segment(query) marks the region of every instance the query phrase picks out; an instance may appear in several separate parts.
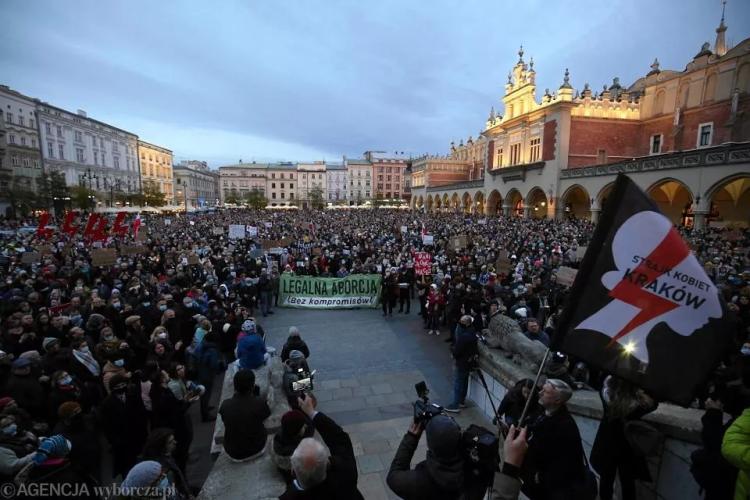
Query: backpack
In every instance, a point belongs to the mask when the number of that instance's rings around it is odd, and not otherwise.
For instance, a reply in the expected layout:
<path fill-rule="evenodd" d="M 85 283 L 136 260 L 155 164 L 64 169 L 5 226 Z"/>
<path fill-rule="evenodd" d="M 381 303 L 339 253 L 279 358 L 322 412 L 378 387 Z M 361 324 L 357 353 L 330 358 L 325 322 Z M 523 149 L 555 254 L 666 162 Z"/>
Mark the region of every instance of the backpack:
<path fill-rule="evenodd" d="M 462 455 L 464 463 L 464 500 L 478 500 L 483 498 L 494 477 L 495 472 L 499 471 L 499 439 L 496 434 L 481 426 L 472 424 L 462 433 L 461 440 Z"/>

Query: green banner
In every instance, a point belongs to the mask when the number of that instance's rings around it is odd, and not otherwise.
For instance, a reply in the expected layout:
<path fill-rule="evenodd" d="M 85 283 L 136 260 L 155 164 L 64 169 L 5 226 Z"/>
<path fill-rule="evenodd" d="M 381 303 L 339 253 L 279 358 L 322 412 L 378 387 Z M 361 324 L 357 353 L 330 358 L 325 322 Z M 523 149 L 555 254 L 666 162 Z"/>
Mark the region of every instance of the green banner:
<path fill-rule="evenodd" d="M 318 278 L 306 276 L 297 276 L 291 273 L 286 272 L 281 274 L 280 291 L 280 305 L 286 307 L 328 309 L 359 308 L 374 308 L 378 306 L 382 277 L 377 274 L 361 274 L 351 275 L 345 278 Z"/>

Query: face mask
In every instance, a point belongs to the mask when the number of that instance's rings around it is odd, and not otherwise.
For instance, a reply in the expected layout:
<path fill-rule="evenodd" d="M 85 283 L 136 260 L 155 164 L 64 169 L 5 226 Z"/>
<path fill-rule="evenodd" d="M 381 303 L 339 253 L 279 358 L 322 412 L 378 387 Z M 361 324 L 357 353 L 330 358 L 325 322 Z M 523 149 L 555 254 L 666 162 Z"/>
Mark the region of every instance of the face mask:
<path fill-rule="evenodd" d="M 142 303 L 144 307 L 148 307 L 150 306 L 150 302 L 144 302 Z"/>
<path fill-rule="evenodd" d="M 114 303 L 113 302 L 113 306 L 115 309 L 119 309 L 121 308 L 121 304 L 118 302 Z"/>
<path fill-rule="evenodd" d="M 169 480 L 167 476 L 164 476 L 160 481 L 157 486 L 161 491 L 165 491 L 169 488 L 170 484 Z"/>
<path fill-rule="evenodd" d="M 79 351 L 83 353 L 90 353 L 90 350 L 88 346 L 85 346 L 79 349 Z"/>
<path fill-rule="evenodd" d="M 188 308 L 192 308 L 193 306 L 193 302 L 190 302 L 185 304 L 185 306 Z"/>
<path fill-rule="evenodd" d="M 8 426 L 7 426 L 2 429 L 3 434 L 11 436 L 16 434 L 17 428 L 17 424 L 14 423 Z"/>
<path fill-rule="evenodd" d="M 159 339 L 166 339 L 168 338 L 168 334 L 163 332 L 163 333 L 158 334 L 157 337 Z"/>
<path fill-rule="evenodd" d="M 166 311 L 167 308 L 166 304 L 161 304 L 163 305 L 159 305 L 159 310 L 162 312 Z"/>
<path fill-rule="evenodd" d="M 62 386 L 64 386 L 71 385 L 73 381 L 72 379 L 69 375 L 59 380 L 58 384 Z"/>
<path fill-rule="evenodd" d="M 118 359 L 114 361 L 114 365 L 118 367 L 123 367 L 125 363 L 124 359 Z"/>

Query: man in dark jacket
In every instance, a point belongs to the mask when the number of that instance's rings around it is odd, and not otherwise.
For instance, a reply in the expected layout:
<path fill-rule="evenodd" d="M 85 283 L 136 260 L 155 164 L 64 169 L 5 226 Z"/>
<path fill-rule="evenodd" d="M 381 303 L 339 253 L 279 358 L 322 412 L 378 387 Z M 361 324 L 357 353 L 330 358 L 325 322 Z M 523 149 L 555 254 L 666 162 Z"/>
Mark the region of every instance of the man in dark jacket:
<path fill-rule="evenodd" d="M 200 405 L 201 415 L 203 422 L 215 421 L 215 417 L 210 414 L 211 407 L 209 405 L 212 394 L 214 382 L 217 374 L 221 372 L 224 366 L 218 347 L 218 339 L 217 335 L 210 331 L 206 335 L 195 351 L 195 355 L 198 361 L 198 383 L 204 386 L 204 391 L 200 398 Z"/>
<path fill-rule="evenodd" d="M 320 435 L 328 449 L 315 439 L 309 438 L 303 439 L 292 454 L 291 462 L 293 474 L 295 478 L 279 498 L 283 500 L 365 500 L 357 488 L 358 472 L 352 444 L 348 434 L 329 417 L 315 410 L 316 403 L 314 397 L 308 396 L 304 400 L 299 397 L 298 402 L 300 408 L 306 415 Z"/>
<path fill-rule="evenodd" d="M 296 326 L 291 326 L 289 329 L 289 335 L 287 340 L 282 349 L 281 356 L 281 361 L 286 362 L 292 350 L 297 350 L 303 353 L 306 359 L 309 358 L 310 354 L 308 346 L 301 338 L 299 330 Z"/>
<path fill-rule="evenodd" d="M 461 408 L 465 408 L 465 400 L 468 389 L 469 376 L 478 352 L 477 347 L 477 338 L 472 327 L 473 319 L 470 315 L 463 315 L 456 328 L 455 344 L 452 349 L 454 361 L 454 389 L 453 400 L 451 404 L 444 409 L 447 411 L 457 413 Z"/>
<path fill-rule="evenodd" d="M 402 440 L 391 465 L 386 482 L 393 492 L 405 500 L 420 499 L 450 500 L 461 498 L 463 487 L 463 461 L 461 455 L 461 429 L 453 419 L 447 416 L 441 415 L 431 418 L 426 427 L 428 451 L 426 460 L 416 465 L 414 470 L 410 470 L 410 463 L 420 440 L 422 429 L 422 423 L 413 423 Z"/>
<path fill-rule="evenodd" d="M 566 405 L 572 394 L 572 390 L 568 384 L 558 379 L 548 379 L 540 392 L 539 402 L 544 411 L 530 426 L 529 449 L 524 465 L 523 475 L 526 479 L 522 491 L 532 500 L 578 500 L 585 476 L 584 453 L 578 428 Z"/>
<path fill-rule="evenodd" d="M 235 395 L 223 402 L 219 411 L 225 426 L 225 436 L 223 446 L 225 451 L 229 457 L 235 460 L 246 460 L 264 453 L 267 437 L 267 432 L 263 424 L 264 420 L 270 416 L 271 412 L 267 402 L 254 394 L 255 376 L 253 371 L 241 369 L 234 375 L 234 383 Z"/>

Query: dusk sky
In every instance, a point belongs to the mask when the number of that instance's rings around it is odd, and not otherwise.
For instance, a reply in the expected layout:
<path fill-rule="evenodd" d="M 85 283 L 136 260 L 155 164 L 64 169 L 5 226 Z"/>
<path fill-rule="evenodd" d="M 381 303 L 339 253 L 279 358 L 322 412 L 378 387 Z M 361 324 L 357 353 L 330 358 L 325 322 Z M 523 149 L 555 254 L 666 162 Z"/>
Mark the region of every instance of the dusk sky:
<path fill-rule="evenodd" d="M 706 41 L 713 44 L 722 9 L 720 0 L 526 1 L 311 1 L 58 1 L 2 0 L 0 16 L 4 21 L 0 36 L 0 82 L 20 92 L 70 110 L 85 109 L 89 116 L 138 134 L 142 139 L 174 150 L 175 162 L 186 159 L 207 160 L 212 167 L 243 161 L 340 161 L 342 155 L 359 158 L 365 150 L 402 151 L 415 156 L 425 153 L 444 154 L 450 142 L 478 135 L 492 106 L 501 112 L 503 87 L 523 43 L 526 62 L 533 56 L 537 73 L 537 95 L 560 86 L 565 68 L 570 67 L 571 83 L 578 90 L 588 81 L 595 92 L 617 75 L 625 86 L 644 75 L 656 56 L 664 69 L 682 70 Z M 726 6 L 727 38 L 732 46 L 750 36 L 750 1 L 730 0 Z"/>

